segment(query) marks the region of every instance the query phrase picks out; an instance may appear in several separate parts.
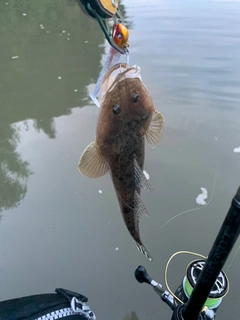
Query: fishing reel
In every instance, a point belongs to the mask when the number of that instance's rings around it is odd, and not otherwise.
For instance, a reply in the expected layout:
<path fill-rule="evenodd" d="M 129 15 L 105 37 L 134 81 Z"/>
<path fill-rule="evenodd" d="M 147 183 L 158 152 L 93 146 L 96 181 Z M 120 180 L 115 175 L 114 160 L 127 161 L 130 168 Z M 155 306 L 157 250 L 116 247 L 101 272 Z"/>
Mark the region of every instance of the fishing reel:
<path fill-rule="evenodd" d="M 181 284 L 174 293 L 178 299 L 173 299 L 176 306 L 182 303 L 186 304 L 193 290 L 197 283 L 199 276 L 205 265 L 205 260 L 195 260 L 188 265 L 186 270 L 186 274 L 183 279 Z M 206 319 L 214 319 L 217 310 L 221 304 L 223 299 L 227 295 L 229 288 L 229 282 L 227 277 L 225 273 L 221 271 L 218 276 L 212 288 L 204 305 L 203 311 L 206 315 Z"/>
<path fill-rule="evenodd" d="M 228 292 L 229 286 L 228 280 L 222 269 L 240 233 L 240 186 L 237 192 L 233 199 L 229 210 L 207 258 L 198 254 L 194 254 L 203 258 L 191 262 L 187 267 L 185 275 L 180 285 L 176 290 L 174 295 L 167 284 L 167 269 L 170 262 L 173 257 L 180 253 L 192 253 L 185 251 L 179 252 L 173 255 L 169 260 L 165 269 L 165 282 L 169 291 L 163 289 L 162 285 L 151 279 L 143 266 L 139 266 L 135 271 L 135 277 L 139 283 L 145 282 L 153 287 L 154 291 L 159 295 L 164 302 L 166 302 L 173 311 L 171 320 L 215 320 L 216 312 Z"/>
<path fill-rule="evenodd" d="M 193 290 L 197 283 L 200 273 L 203 269 L 205 262 L 204 260 L 195 260 L 188 265 L 186 270 L 186 274 L 183 278 L 182 282 L 176 290 L 174 295 L 173 293 L 163 289 L 162 285 L 158 283 L 149 276 L 146 270 L 143 266 L 139 266 L 135 271 L 135 276 L 136 280 L 140 283 L 146 283 L 152 286 L 154 290 L 167 305 L 173 310 L 174 310 L 179 306 L 186 304 Z M 225 274 L 222 270 L 218 276 L 210 292 L 202 310 L 201 314 L 202 320 L 214 320 L 216 316 L 216 312 L 222 302 L 223 298 L 228 293 L 229 283 Z M 171 320 L 180 320 L 175 317 Z"/>
<path fill-rule="evenodd" d="M 108 42 L 114 49 L 124 55 L 127 52 L 129 44 L 128 43 L 128 30 L 122 23 L 123 19 L 119 9 L 119 0 L 76 0 L 83 12 L 90 17 L 96 19 L 100 26 Z M 117 19 L 112 29 L 108 24 L 106 19 L 113 18 L 113 17 Z"/>

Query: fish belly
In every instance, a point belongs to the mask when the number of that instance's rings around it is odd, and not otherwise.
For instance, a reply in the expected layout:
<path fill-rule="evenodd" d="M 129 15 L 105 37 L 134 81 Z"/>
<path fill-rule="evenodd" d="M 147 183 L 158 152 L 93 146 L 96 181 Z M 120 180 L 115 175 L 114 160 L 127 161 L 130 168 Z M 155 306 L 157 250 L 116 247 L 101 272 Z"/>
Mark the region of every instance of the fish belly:
<path fill-rule="evenodd" d="M 121 154 L 114 159 L 110 165 L 111 171 L 111 175 L 114 187 L 117 197 L 122 215 L 126 226 L 129 232 L 133 238 L 138 244 L 143 245 L 140 239 L 139 228 L 139 209 L 140 193 L 141 189 L 136 185 L 135 173 L 134 162 L 134 158 L 138 161 L 140 168 L 143 168 L 143 163 L 144 157 L 141 153 L 137 155 L 135 151 L 132 155 L 128 153 L 126 154 Z"/>

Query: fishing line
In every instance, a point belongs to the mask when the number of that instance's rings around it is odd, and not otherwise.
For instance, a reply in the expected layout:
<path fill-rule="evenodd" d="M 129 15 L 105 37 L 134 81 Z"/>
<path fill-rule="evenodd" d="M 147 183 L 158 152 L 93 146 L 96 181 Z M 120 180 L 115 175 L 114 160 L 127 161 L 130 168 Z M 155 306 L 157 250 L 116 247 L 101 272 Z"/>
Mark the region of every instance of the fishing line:
<path fill-rule="evenodd" d="M 168 284 L 167 275 L 169 267 L 169 265 L 173 258 L 177 256 L 178 255 L 182 254 L 186 254 L 196 256 L 201 258 L 205 260 L 208 258 L 205 256 L 194 252 L 188 251 L 180 251 L 176 252 L 169 258 L 165 267 L 164 274 L 164 281 L 167 288 L 170 293 L 176 300 L 182 304 L 185 303 L 175 295 L 171 290 Z M 229 282 L 228 280 L 228 285 L 227 289 L 225 293 L 221 298 L 225 297 L 228 294 L 229 290 Z M 188 270 L 188 267 L 187 268 Z"/>
<path fill-rule="evenodd" d="M 182 304 L 183 304 L 183 301 L 178 298 L 171 290 L 168 284 L 167 276 L 169 265 L 172 259 L 176 256 L 180 254 L 187 254 L 197 256 L 203 258 L 205 261 L 206 259 L 206 257 L 200 254 L 188 251 L 180 251 L 176 252 L 169 258 L 165 267 L 164 274 L 164 281 L 167 288 L 171 295 L 178 301 Z"/>
<path fill-rule="evenodd" d="M 216 179 L 217 175 L 216 175 L 219 162 L 219 160 L 218 159 L 215 169 L 214 178 L 213 183 L 212 194 L 207 204 L 202 207 L 198 207 L 181 212 L 177 214 L 165 222 L 159 229 L 160 230 L 170 222 L 176 218 L 186 213 L 198 210 L 202 210 L 208 206 L 212 200 L 213 196 L 215 192 L 216 183 Z"/>
<path fill-rule="evenodd" d="M 163 227 L 174 219 L 182 215 L 182 214 L 201 209 L 203 209 L 209 205 L 213 198 L 215 191 L 216 184 L 217 170 L 219 162 L 219 160 L 218 159 L 216 166 L 214 176 L 213 186 L 212 190 L 212 194 L 207 204 L 202 208 L 198 207 L 193 209 L 190 209 L 180 213 L 171 218 L 161 226 L 159 230 L 163 228 Z M 173 295 L 173 297 L 181 303 L 183 303 L 179 298 L 174 295 L 168 285 L 167 278 L 167 274 L 169 265 L 172 259 L 177 255 L 182 253 L 195 255 L 203 258 L 206 259 L 206 257 L 202 256 L 202 255 L 187 251 L 180 251 L 178 252 L 177 252 L 170 257 L 166 265 L 165 270 L 165 278 L 164 278 L 166 286 L 171 294 Z M 227 275 L 240 250 L 240 245 L 239 245 L 235 253 L 226 270 L 225 273 Z M 224 296 L 228 293 L 229 289 L 229 286 L 227 290 L 227 291 Z"/>
<path fill-rule="evenodd" d="M 231 267 L 240 249 L 240 245 L 239 245 L 230 263 L 226 271 L 226 275 L 229 271 L 229 270 Z"/>

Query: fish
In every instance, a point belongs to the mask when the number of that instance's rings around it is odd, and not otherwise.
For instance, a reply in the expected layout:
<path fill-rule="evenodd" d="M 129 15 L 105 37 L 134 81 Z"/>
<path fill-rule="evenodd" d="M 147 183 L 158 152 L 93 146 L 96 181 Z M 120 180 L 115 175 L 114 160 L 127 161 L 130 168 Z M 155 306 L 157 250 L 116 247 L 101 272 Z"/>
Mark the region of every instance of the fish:
<path fill-rule="evenodd" d="M 150 254 L 143 244 L 140 237 L 139 224 L 140 218 L 145 215 L 148 216 L 147 210 L 140 196 L 141 189 L 153 190 L 150 185 L 143 172 L 145 153 L 145 138 L 152 148 L 155 148 L 159 142 L 163 133 L 164 121 L 163 115 L 155 109 L 149 92 L 141 80 L 140 66 L 129 66 L 123 63 L 117 63 L 109 69 L 105 75 L 101 86 L 100 109 L 96 131 L 96 137 L 95 141 L 89 144 L 81 156 L 78 165 L 78 169 L 81 174 L 90 178 L 98 178 L 110 173 L 123 219 L 130 234 L 135 241 L 138 249 L 141 252 L 151 261 L 153 260 Z"/>

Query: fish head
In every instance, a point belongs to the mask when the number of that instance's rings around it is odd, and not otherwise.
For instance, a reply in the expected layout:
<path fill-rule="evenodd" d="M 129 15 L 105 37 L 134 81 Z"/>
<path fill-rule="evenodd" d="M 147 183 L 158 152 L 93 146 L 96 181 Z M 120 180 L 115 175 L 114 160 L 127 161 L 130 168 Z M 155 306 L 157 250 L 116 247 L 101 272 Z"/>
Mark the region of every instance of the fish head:
<path fill-rule="evenodd" d="M 153 111 L 155 110 L 153 104 L 150 94 L 145 86 L 142 82 L 140 72 L 140 67 L 134 66 L 127 68 L 126 64 L 116 64 L 108 71 L 103 80 L 101 91 L 100 111 L 97 128 L 96 139 L 97 145 L 102 146 L 102 149 L 106 148 L 106 153 L 109 152 L 109 148 L 111 148 L 111 154 L 117 154 L 122 145 L 126 143 L 127 137 L 131 137 L 136 139 L 144 136 L 151 122 Z"/>

